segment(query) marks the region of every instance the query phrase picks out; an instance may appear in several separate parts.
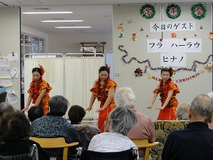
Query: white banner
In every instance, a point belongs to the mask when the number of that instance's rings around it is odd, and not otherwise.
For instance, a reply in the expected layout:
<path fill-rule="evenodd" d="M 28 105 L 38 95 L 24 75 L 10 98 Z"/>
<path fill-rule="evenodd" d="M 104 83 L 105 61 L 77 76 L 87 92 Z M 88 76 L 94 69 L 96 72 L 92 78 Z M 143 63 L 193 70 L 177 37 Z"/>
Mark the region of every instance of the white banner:
<path fill-rule="evenodd" d="M 167 53 L 161 53 L 161 66 L 166 67 L 174 66 L 175 67 L 185 67 L 186 65 L 186 54 L 184 53 L 173 52 L 169 52 Z"/>
<path fill-rule="evenodd" d="M 147 53 L 156 53 L 169 52 L 173 52 L 190 53 L 201 53 L 202 49 L 202 40 L 200 39 L 168 39 L 164 39 L 161 41 L 158 39 L 148 39 L 147 42 Z"/>
<path fill-rule="evenodd" d="M 150 22 L 150 32 L 166 32 L 166 31 L 170 32 L 175 31 L 173 32 L 178 31 L 195 31 L 196 27 L 195 25 L 195 21 L 181 21 L 179 22 Z"/>

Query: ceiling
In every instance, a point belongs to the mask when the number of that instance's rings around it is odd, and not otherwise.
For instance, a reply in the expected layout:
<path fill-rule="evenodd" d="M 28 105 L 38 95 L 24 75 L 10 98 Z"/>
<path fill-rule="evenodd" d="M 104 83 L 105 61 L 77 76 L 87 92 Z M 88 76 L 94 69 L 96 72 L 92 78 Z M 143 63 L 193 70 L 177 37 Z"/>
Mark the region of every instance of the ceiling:
<path fill-rule="evenodd" d="M 133 4 L 137 5 L 139 4 L 141 5 L 145 3 L 170 3 L 174 2 L 176 3 L 191 2 L 195 3 L 196 2 L 200 2 L 200 0 L 176 0 L 178 1 L 170 0 L 0 0 L 0 7 L 20 6 L 22 11 L 71 11 L 74 13 L 65 15 L 66 14 L 60 15 L 22 15 L 21 20 L 22 25 L 26 26 L 39 31 L 47 33 L 62 33 L 66 34 L 71 33 L 112 33 L 112 5 L 126 5 Z M 75 23 L 59 23 L 61 24 L 55 23 L 42 23 L 41 20 L 52 20 L 55 19 L 63 19 L 67 20 L 72 19 L 81 19 L 85 22 Z M 55 26 L 62 26 L 81 25 L 91 26 L 91 29 L 56 29 Z M 206 2 L 210 2 L 213 0 L 206 0 Z"/>

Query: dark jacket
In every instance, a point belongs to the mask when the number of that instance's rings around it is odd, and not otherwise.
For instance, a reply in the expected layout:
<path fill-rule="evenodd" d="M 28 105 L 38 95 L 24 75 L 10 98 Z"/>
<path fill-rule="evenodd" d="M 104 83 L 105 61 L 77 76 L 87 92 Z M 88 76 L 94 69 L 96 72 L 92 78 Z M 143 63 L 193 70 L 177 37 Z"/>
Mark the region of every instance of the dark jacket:
<path fill-rule="evenodd" d="M 171 132 L 167 138 L 166 143 L 165 143 L 162 155 L 162 160 L 213 160 L 213 130 L 212 130 L 208 128 L 208 124 L 203 122 L 193 122 L 188 124 L 186 128 L 182 130 L 178 130 Z"/>

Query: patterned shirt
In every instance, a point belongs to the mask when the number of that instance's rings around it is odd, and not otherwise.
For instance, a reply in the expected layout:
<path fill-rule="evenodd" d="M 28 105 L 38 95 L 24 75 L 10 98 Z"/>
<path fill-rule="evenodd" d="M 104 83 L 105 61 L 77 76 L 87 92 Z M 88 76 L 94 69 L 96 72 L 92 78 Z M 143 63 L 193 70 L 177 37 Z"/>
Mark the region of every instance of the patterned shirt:
<path fill-rule="evenodd" d="M 75 142 L 80 142 L 80 137 L 77 131 L 76 130 L 67 120 L 60 116 L 52 116 L 48 115 L 37 119 L 31 123 L 30 136 L 35 137 L 64 137 L 66 142 L 68 143 Z M 58 157 L 62 155 L 62 150 L 59 151 L 61 152 L 54 153 L 57 151 L 53 150 L 48 150 L 50 154 L 50 156 Z"/>

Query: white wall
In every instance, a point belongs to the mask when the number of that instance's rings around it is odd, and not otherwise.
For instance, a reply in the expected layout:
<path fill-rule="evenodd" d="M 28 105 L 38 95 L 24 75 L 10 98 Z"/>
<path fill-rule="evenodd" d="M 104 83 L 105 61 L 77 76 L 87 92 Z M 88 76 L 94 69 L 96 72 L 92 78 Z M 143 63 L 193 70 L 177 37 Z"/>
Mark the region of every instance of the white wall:
<path fill-rule="evenodd" d="M 159 22 L 162 20 L 170 22 L 177 21 L 196 21 L 196 31 L 184 32 L 175 32 L 179 38 L 183 38 L 202 39 L 202 53 L 193 53 L 187 54 L 187 58 L 186 67 L 190 68 L 194 60 L 197 60 L 203 62 L 206 60 L 209 54 L 212 54 L 212 42 L 209 38 L 209 34 L 212 30 L 211 22 L 211 5 L 207 5 L 207 15 L 204 19 L 200 20 L 196 20 L 192 17 L 190 12 L 191 4 L 187 5 L 180 5 L 182 11 L 180 17 L 174 20 L 168 18 L 165 11 L 166 5 L 164 6 L 164 10 L 162 10 L 162 19 L 160 14 L 161 6 L 157 5 L 154 6 L 156 10 L 156 14 L 153 18 L 148 20 L 144 18 L 140 15 L 140 8 L 143 6 L 113 6 L 113 42 L 114 64 L 114 70 L 115 74 L 114 79 L 118 84 L 118 87 L 124 86 L 128 86 L 132 88 L 135 93 L 137 97 L 137 103 L 136 108 L 143 113 L 149 116 L 154 120 L 156 119 L 159 111 L 154 109 L 150 110 L 146 109 L 146 107 L 150 102 L 153 95 L 152 92 L 155 89 L 159 82 L 152 79 L 148 79 L 148 77 L 145 73 L 142 77 L 135 77 L 134 74 L 135 69 L 139 67 L 143 70 L 146 64 L 140 64 L 134 61 L 129 64 L 125 64 L 121 59 L 125 53 L 118 50 L 118 45 L 123 45 L 129 54 L 126 58 L 127 62 L 131 57 L 135 57 L 140 60 L 150 59 L 152 67 L 160 67 L 160 54 L 148 54 L 146 45 L 147 39 L 161 39 L 161 32 L 150 32 L 149 27 L 150 22 Z M 180 102 L 191 102 L 193 98 L 199 94 L 204 93 L 209 93 L 212 89 L 212 72 L 205 71 L 204 73 L 197 77 L 189 81 L 182 83 L 178 83 L 181 93 L 177 97 Z M 195 72 L 189 71 L 179 71 L 174 75 L 173 79 L 178 79 L 188 77 L 196 73 Z M 148 73 L 153 76 L 160 78 L 160 70 L 153 71 L 148 69 Z M 122 32 L 125 38 L 118 38 L 118 37 L 122 30 L 118 30 L 118 25 L 123 22 L 124 31 Z M 171 38 L 171 32 L 167 32 L 163 34 L 163 38 L 167 39 Z M 161 105 L 158 97 L 153 107 L 153 109 Z M 137 37 L 137 41 L 131 41 L 132 33 L 136 33 Z M 197 65 L 197 71 L 204 69 L 204 65 Z M 139 32 L 142 26 L 143 31 Z M 203 29 L 199 29 L 202 24 Z M 129 19 L 133 22 L 128 23 Z M 196 38 L 194 35 L 195 33 L 197 36 Z"/>
<path fill-rule="evenodd" d="M 48 37 L 48 52 L 53 53 L 79 53 L 81 45 L 80 42 L 106 42 L 106 50 L 111 50 L 112 52 L 112 35 L 110 34 L 49 34 Z"/>
<path fill-rule="evenodd" d="M 0 21 L 1 25 L 0 34 L 0 56 L 7 56 L 13 52 L 16 53 L 18 53 L 19 58 L 20 56 L 20 9 L 16 7 L 12 7 L 14 8 L 0 8 Z M 18 78 L 11 78 L 12 80 L 12 87 L 5 88 L 7 89 L 7 91 L 13 90 L 18 97 L 19 102 L 17 103 L 12 103 L 16 109 L 20 109 L 20 76 L 19 74 Z M 9 67 L 11 71 L 14 67 L 20 69 L 20 59 L 17 59 L 19 60 L 9 62 Z"/>

